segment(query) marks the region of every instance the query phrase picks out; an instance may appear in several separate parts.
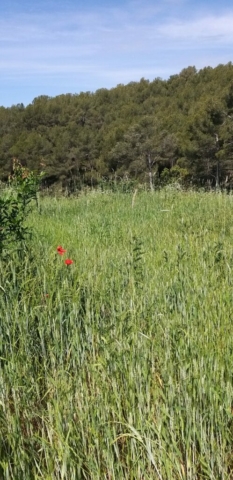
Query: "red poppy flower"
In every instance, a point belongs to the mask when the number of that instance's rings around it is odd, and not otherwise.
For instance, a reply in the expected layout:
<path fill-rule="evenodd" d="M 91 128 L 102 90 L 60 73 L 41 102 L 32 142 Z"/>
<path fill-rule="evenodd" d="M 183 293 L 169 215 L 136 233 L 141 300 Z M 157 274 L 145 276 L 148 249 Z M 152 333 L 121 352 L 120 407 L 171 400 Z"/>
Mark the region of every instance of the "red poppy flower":
<path fill-rule="evenodd" d="M 59 255 L 62 255 L 67 251 L 61 247 L 63 246 L 58 246 L 57 249 L 57 251 Z"/>
<path fill-rule="evenodd" d="M 73 264 L 73 260 L 69 259 L 66 259 L 64 263 L 67 265 L 69 265 Z"/>

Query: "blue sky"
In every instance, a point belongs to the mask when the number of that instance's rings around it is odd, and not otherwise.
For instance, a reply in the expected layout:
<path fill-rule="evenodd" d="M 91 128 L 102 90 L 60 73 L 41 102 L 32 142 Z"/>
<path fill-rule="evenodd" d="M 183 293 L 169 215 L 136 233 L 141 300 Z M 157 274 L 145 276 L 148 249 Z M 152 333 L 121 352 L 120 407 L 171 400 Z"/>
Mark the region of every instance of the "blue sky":
<path fill-rule="evenodd" d="M 165 79 L 190 65 L 194 65 L 199 69 L 209 65 L 213 67 L 233 60 L 233 0 L 66 0 L 0 0 L 0 105 L 9 106 L 22 102 L 26 105 L 39 95 L 53 96 L 64 93 L 78 93 L 82 91 L 94 91 L 100 88 L 111 88 L 120 83 L 126 84 L 132 81 L 138 81 L 143 77 L 150 80 L 159 77 Z"/>

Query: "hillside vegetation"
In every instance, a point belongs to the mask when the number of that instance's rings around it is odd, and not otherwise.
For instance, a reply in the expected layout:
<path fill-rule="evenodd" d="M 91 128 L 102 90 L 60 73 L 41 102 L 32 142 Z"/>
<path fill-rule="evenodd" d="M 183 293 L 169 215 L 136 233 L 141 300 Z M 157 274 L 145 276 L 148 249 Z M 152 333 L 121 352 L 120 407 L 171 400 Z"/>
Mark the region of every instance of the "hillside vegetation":
<path fill-rule="evenodd" d="M 164 189 L 153 194 L 138 192 L 132 205 L 132 195 L 94 192 L 75 199 L 43 199 L 40 214 L 33 210 L 28 223 L 35 233 L 27 249 L 14 250 L 0 262 L 0 387 L 0 478 L 4 480 L 198 480 L 233 480 L 233 380 L 232 294 L 233 290 L 233 196 L 217 193 L 185 193 Z"/>
<path fill-rule="evenodd" d="M 84 184 L 93 186 L 106 180 L 117 179 L 135 180 L 148 183 L 152 187 L 158 183 L 164 183 L 177 178 L 186 183 L 217 186 L 222 185 L 229 187 L 233 182 L 233 66 L 231 62 L 226 65 L 220 65 L 215 68 L 207 67 L 199 71 L 194 67 L 190 66 L 167 80 L 157 78 L 151 82 L 143 78 L 138 82 L 132 82 L 127 85 L 118 85 L 110 90 L 100 89 L 94 93 L 66 94 L 55 97 L 39 96 L 27 107 L 22 104 L 14 105 L 10 108 L 0 107 L 0 179 L 6 180 L 11 170 L 12 158 L 16 157 L 26 166 L 37 171 L 42 168 L 46 170 L 46 186 L 58 182 L 72 190 Z"/>

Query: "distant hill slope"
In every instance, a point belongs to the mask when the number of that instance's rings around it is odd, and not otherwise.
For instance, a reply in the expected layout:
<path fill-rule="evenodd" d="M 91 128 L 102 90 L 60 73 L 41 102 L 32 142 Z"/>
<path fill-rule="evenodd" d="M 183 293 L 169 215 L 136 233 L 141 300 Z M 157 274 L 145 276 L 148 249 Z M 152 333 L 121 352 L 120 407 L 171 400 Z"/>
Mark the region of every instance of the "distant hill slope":
<path fill-rule="evenodd" d="M 99 89 L 94 93 L 66 94 L 55 97 L 39 96 L 26 108 L 22 103 L 8 108 L 0 107 L 0 178 L 5 181 L 11 170 L 12 158 L 16 157 L 30 168 L 36 170 L 45 169 L 47 185 L 60 181 L 71 187 L 75 184 L 96 185 L 101 179 L 120 178 L 135 179 L 154 182 L 163 181 L 168 177 L 179 177 L 190 180 L 198 185 L 208 182 L 212 185 L 233 183 L 233 66 L 231 62 L 226 65 L 220 65 L 215 68 L 207 67 L 199 71 L 191 66 L 165 80 L 157 78 L 151 82 L 144 79 L 124 85 L 118 85 L 111 90 Z"/>

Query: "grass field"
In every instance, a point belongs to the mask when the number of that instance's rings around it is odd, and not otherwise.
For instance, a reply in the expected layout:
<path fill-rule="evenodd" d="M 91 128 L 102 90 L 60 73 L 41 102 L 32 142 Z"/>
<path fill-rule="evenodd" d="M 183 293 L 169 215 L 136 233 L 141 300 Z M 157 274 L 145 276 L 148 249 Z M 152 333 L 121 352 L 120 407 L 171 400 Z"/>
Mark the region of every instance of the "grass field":
<path fill-rule="evenodd" d="M 12 252 L 8 259 L 0 263 L 0 480 L 84 480 L 182 480 L 233 480 L 233 472 L 233 195 L 162 190 L 153 194 L 139 191 L 132 202 L 132 195 L 94 192 L 75 199 L 42 199 L 40 214 L 34 209 L 28 221 L 34 232 L 28 252 Z M 59 245 L 68 251 L 62 256 L 56 252 Z M 65 265 L 66 258 L 73 259 L 73 264 Z"/>

